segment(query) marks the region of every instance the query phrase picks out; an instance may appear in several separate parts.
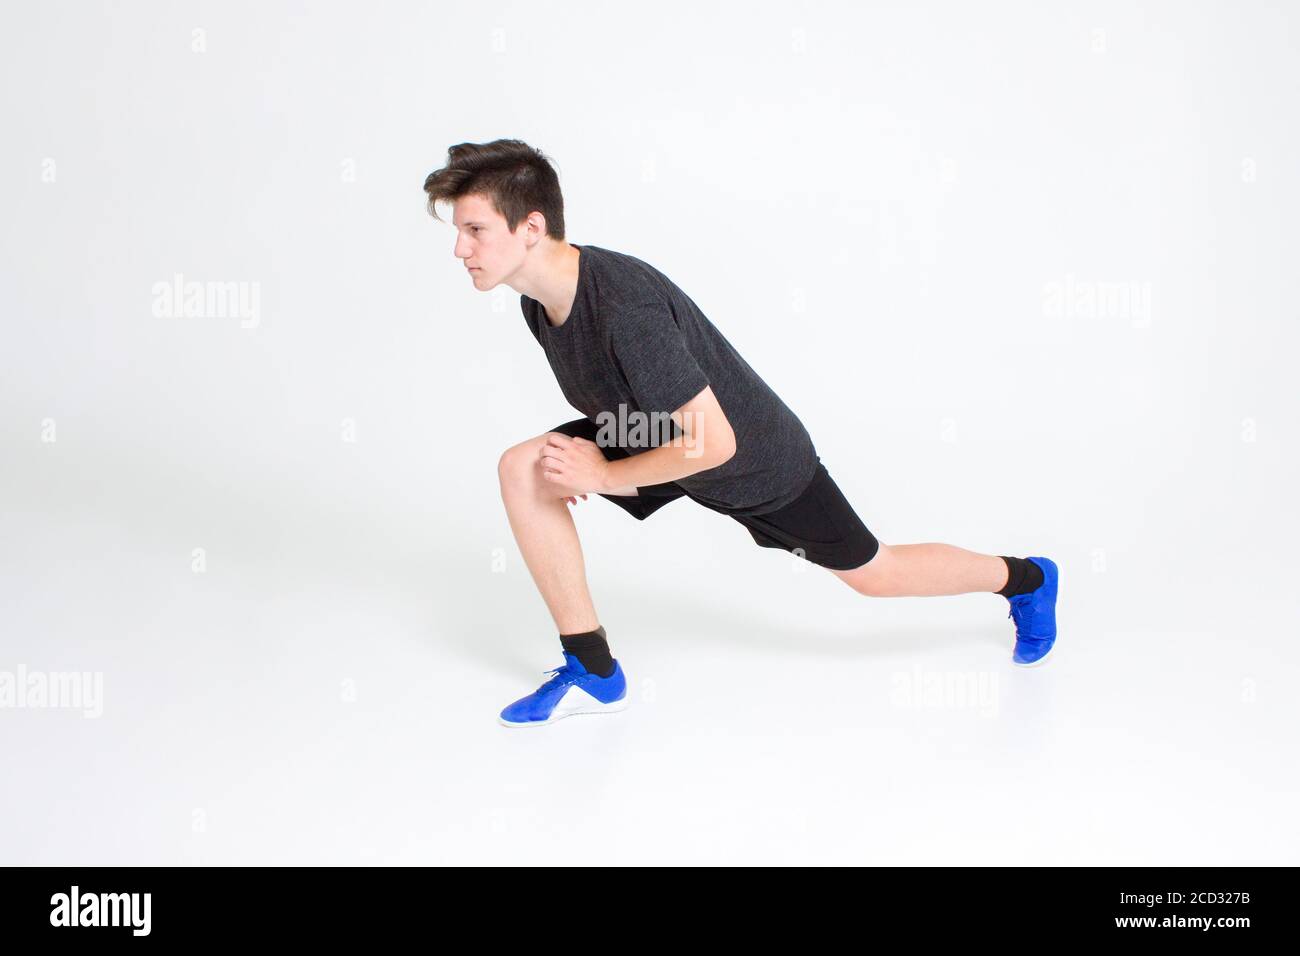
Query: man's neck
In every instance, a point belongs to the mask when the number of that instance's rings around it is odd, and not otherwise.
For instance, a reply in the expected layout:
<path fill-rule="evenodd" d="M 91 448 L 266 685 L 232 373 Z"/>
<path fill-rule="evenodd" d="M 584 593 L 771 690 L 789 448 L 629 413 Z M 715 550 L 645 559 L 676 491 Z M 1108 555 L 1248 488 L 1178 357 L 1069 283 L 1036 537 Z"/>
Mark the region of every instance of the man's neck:
<path fill-rule="evenodd" d="M 548 322 L 553 326 L 560 326 L 568 319 L 576 296 L 579 267 L 580 251 L 567 242 L 546 244 L 556 246 L 552 252 L 543 252 L 539 247 L 533 251 L 543 254 L 535 263 L 529 265 L 514 287 L 518 292 L 536 300 L 543 305 Z"/>

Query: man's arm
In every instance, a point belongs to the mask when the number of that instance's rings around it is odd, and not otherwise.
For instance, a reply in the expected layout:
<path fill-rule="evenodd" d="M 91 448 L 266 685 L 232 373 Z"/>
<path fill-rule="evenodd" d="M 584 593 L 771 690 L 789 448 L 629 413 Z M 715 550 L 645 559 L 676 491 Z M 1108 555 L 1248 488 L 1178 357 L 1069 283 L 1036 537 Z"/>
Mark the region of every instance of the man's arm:
<path fill-rule="evenodd" d="M 702 391 L 670 415 L 685 434 L 670 442 L 624 459 L 616 459 L 609 462 L 607 472 L 607 494 L 616 489 L 625 489 L 674 481 L 721 465 L 735 455 L 736 443 L 734 432 L 710 386 L 706 386 Z"/>

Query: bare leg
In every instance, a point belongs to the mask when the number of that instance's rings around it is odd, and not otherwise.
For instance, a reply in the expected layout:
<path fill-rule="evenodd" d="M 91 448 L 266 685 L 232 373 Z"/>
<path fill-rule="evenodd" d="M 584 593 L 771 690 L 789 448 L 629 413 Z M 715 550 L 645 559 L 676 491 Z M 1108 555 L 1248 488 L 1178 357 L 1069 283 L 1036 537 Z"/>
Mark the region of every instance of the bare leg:
<path fill-rule="evenodd" d="M 502 456 L 498 468 L 502 497 L 514 536 L 532 577 L 554 620 L 559 634 L 575 634 L 594 630 L 600 625 L 587 585 L 583 555 L 575 523 L 566 499 L 572 492 L 542 478 L 540 451 L 548 436 L 542 435 L 508 449 Z"/>
<path fill-rule="evenodd" d="M 832 572 L 860 593 L 878 597 L 950 595 L 979 592 L 995 592 L 1007 585 L 1008 567 L 1000 556 L 977 553 L 950 544 L 928 543 L 888 546 L 882 543 L 876 556 L 869 562 L 856 569 Z"/>

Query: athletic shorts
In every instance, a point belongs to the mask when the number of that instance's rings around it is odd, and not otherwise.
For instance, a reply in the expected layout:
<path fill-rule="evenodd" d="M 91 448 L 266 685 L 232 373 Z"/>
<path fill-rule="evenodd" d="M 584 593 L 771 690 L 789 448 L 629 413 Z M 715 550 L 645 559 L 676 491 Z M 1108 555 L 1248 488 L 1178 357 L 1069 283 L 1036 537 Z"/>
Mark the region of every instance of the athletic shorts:
<path fill-rule="evenodd" d="M 739 515 L 699 500 L 675 482 L 638 487 L 636 496 L 599 494 L 642 521 L 668 503 L 682 497 L 688 497 L 707 508 L 730 517 L 747 528 L 758 546 L 789 551 L 813 563 L 832 570 L 850 570 L 869 562 L 878 552 L 878 541 L 855 512 L 819 458 L 816 472 L 806 489 L 794 500 L 782 508 L 760 515 Z M 598 425 L 584 417 L 560 425 L 550 430 L 596 442 Z M 618 447 L 600 447 L 607 460 L 629 457 L 629 451 Z"/>

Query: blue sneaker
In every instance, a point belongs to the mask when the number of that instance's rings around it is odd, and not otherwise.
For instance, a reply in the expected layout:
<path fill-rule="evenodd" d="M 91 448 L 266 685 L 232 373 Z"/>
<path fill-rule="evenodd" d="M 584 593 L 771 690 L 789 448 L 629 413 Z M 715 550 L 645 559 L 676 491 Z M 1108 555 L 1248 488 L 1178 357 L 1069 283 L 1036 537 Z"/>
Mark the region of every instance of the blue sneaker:
<path fill-rule="evenodd" d="M 1034 591 L 1008 598 L 1010 605 L 1009 616 L 1015 620 L 1017 638 L 1013 654 L 1013 662 L 1026 667 L 1041 663 L 1052 648 L 1057 634 L 1055 615 L 1058 587 L 1058 567 L 1049 558 L 1032 556 L 1027 559 L 1038 565 L 1043 571 L 1044 582 Z"/>
<path fill-rule="evenodd" d="M 603 678 L 586 670 L 576 656 L 565 650 L 566 665 L 543 672 L 555 675 L 537 690 L 506 707 L 499 716 L 499 723 L 509 727 L 542 726 L 574 714 L 598 714 L 620 711 L 626 708 L 628 701 L 625 675 L 618 660 L 614 660 L 615 668 L 611 675 Z"/>

